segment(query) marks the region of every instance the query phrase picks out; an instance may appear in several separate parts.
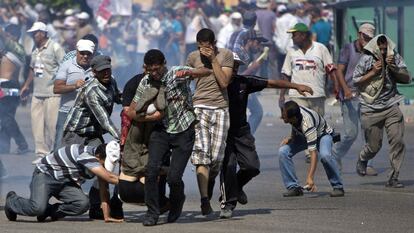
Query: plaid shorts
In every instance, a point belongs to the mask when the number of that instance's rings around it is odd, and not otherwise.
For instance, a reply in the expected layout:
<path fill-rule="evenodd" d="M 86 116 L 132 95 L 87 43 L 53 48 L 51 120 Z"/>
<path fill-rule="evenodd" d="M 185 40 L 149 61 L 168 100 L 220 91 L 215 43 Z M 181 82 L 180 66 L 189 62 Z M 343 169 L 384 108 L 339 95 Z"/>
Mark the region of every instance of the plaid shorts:
<path fill-rule="evenodd" d="M 228 131 L 230 125 L 229 116 L 229 112 L 227 108 L 213 109 L 199 108 L 195 107 L 195 113 L 196 113 L 198 122 L 195 126 L 195 141 L 191 158 L 192 165 L 208 165 L 217 166 L 218 170 L 224 157 L 226 142 Z"/>

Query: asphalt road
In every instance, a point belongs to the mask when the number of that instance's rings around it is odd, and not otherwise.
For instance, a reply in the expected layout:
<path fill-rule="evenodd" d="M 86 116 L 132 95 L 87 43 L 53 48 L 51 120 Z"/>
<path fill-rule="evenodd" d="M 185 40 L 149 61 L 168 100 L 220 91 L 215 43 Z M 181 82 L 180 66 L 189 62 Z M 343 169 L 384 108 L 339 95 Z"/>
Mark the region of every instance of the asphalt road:
<path fill-rule="evenodd" d="M 265 115 L 256 136 L 256 144 L 261 162 L 261 174 L 245 187 L 249 203 L 243 206 L 239 205 L 235 211 L 233 219 L 227 220 L 219 219 L 218 186 L 216 186 L 213 204 L 214 214 L 207 217 L 201 216 L 198 190 L 193 167 L 189 164 L 184 176 L 187 199 L 182 217 L 174 224 L 165 224 L 167 217 L 162 215 L 159 226 L 144 228 L 141 223 L 146 210 L 145 206 L 125 204 L 126 223 L 118 224 L 107 224 L 100 221 L 92 221 L 88 219 L 87 214 L 54 222 L 37 223 L 36 218 L 19 216 L 17 222 L 9 222 L 3 213 L 4 198 L 8 191 L 14 190 L 20 195 L 29 196 L 29 185 L 33 168 L 31 162 L 34 158 L 34 154 L 20 155 L 1 155 L 1 159 L 6 166 L 9 174 L 8 178 L 0 180 L 0 232 L 123 232 L 187 232 L 191 233 L 236 232 L 402 232 L 414 232 L 414 175 L 413 171 L 414 163 L 414 139 L 413 106 L 401 106 L 407 120 L 405 129 L 406 155 L 399 179 L 406 185 L 405 189 L 391 189 L 384 186 L 389 166 L 387 141 L 385 136 L 382 149 L 375 159 L 374 164 L 380 174 L 375 177 L 359 177 L 355 172 L 356 157 L 364 141 L 360 136 L 343 161 L 343 176 L 346 193 L 345 197 L 337 198 L 328 197 L 331 189 L 321 164 L 319 162 L 316 177 L 317 193 L 306 193 L 303 197 L 285 198 L 281 196 L 285 190 L 282 183 L 279 167 L 277 153 L 279 141 L 291 131 L 279 118 L 279 111 L 276 107 L 277 100 L 274 91 L 266 91 L 260 97 L 265 109 Z M 31 137 L 29 107 L 18 109 L 18 121 L 32 146 L 33 142 Z M 338 130 L 342 129 L 339 107 L 327 105 L 327 118 Z M 298 176 L 303 183 L 307 169 L 303 154 L 299 154 L 294 158 Z M 114 112 L 114 121 L 119 122 L 119 112 Z M 85 191 L 89 190 L 86 184 Z"/>

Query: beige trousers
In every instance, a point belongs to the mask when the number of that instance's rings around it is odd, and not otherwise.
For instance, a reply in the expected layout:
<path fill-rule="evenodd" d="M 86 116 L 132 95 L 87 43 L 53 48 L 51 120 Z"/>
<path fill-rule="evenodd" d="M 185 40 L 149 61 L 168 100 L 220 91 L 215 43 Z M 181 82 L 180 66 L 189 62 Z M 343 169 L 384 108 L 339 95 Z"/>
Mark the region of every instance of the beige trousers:
<path fill-rule="evenodd" d="M 36 155 L 42 157 L 50 152 L 53 148 L 55 137 L 57 120 L 61 97 L 37 97 L 33 96 L 31 106 L 31 114 L 32 130 L 34 139 L 35 147 L 35 151 Z"/>
<path fill-rule="evenodd" d="M 325 109 L 325 102 L 326 98 L 324 97 L 308 98 L 294 97 L 290 97 L 291 100 L 296 102 L 299 106 L 302 106 L 311 109 L 315 111 L 323 117 L 324 117 Z"/>

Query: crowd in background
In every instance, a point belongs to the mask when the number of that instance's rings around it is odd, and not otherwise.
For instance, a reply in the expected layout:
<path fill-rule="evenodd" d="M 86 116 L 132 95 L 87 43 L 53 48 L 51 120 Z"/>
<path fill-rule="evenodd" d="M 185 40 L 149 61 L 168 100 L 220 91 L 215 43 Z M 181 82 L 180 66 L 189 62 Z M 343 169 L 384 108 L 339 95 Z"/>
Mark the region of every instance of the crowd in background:
<path fill-rule="evenodd" d="M 66 52 L 74 50 L 78 40 L 90 33 L 95 34 L 99 40 L 99 50 L 103 53 L 112 57 L 114 64 L 114 73 L 121 87 L 133 75 L 142 70 L 142 59 L 145 52 L 153 48 L 160 49 L 167 56 L 168 65 L 183 65 L 189 52 L 194 50 L 196 46 L 195 35 L 201 28 L 210 28 L 215 32 L 218 42 L 218 47 L 225 47 L 232 32 L 239 30 L 242 26 L 242 14 L 248 10 L 254 10 L 258 15 L 258 21 L 256 29 L 261 31 L 268 42 L 271 49 L 270 70 L 262 75 L 274 79 L 278 79 L 282 61 L 275 58 L 286 53 L 286 47 L 291 45 L 290 35 L 285 31 L 299 21 L 311 27 L 314 32 L 316 40 L 331 48 L 331 25 L 333 20 L 331 11 L 323 8 L 327 4 L 293 3 L 277 3 L 277 1 L 259 0 L 254 3 L 239 2 L 237 6 L 227 7 L 220 1 L 179 1 L 155 2 L 151 9 L 144 9 L 138 4 L 132 4 L 130 16 L 111 15 L 103 25 L 100 18 L 94 16 L 94 11 L 89 8 L 85 9 L 74 8 L 54 9 L 40 3 L 33 5 L 29 4 L 24 0 L 0 3 L 0 25 L 3 27 L 9 24 L 15 24 L 20 27 L 21 33 L 20 43 L 24 46 L 26 54 L 29 58 L 34 46 L 30 35 L 26 33 L 35 21 L 41 21 L 47 25 L 49 37 L 63 46 Z"/>

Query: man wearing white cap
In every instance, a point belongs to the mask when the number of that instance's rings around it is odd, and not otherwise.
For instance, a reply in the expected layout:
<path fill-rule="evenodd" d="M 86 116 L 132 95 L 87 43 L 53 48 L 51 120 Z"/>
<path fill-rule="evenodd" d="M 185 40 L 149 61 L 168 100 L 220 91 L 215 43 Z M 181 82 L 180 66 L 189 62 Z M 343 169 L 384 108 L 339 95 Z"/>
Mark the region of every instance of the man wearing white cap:
<path fill-rule="evenodd" d="M 363 47 L 375 36 L 375 28 L 372 24 L 364 23 L 359 27 L 357 38 L 355 41 L 344 45 L 340 51 L 337 68 L 336 72 L 341 89 L 339 94 L 339 98 L 341 102 L 341 108 L 345 132 L 340 134 L 343 135 L 340 142 L 334 144 L 332 153 L 336 159 L 341 169 L 342 165 L 341 160 L 347 153 L 358 136 L 358 132 L 360 120 L 360 102 L 358 98 L 357 91 L 352 79 L 355 68 L 363 53 Z M 372 176 L 376 176 L 377 172 L 373 167 L 373 160 L 369 160 L 366 175 Z"/>
<path fill-rule="evenodd" d="M 55 150 L 60 148 L 63 134 L 63 126 L 70 108 L 72 107 L 79 89 L 85 84 L 86 80 L 90 78 L 92 70 L 91 71 L 90 62 L 94 53 L 95 45 L 92 41 L 81 39 L 77 43 L 76 57 L 66 61 L 61 64 L 55 78 L 53 90 L 55 94 L 61 94 L 61 100 L 56 129 L 56 134 L 54 148 Z"/>
<path fill-rule="evenodd" d="M 284 5 L 279 5 L 277 9 L 279 16 L 276 21 L 276 27 L 275 32 L 274 39 L 278 53 L 277 57 L 278 67 L 278 72 L 280 72 L 287 53 L 287 49 L 293 45 L 290 34 L 286 33 L 286 31 L 293 27 L 298 21 L 297 17 L 292 14 L 293 9 L 289 8 L 289 9 Z"/>
<path fill-rule="evenodd" d="M 7 195 L 6 202 L 4 210 L 7 217 L 10 221 L 16 221 L 17 215 L 32 216 L 37 216 L 38 222 L 42 222 L 50 216 L 53 222 L 66 216 L 74 216 L 81 215 L 87 211 L 89 206 L 89 200 L 82 190 L 81 185 L 86 179 L 90 179 L 96 176 L 103 181 L 101 184 L 111 183 L 118 184 L 118 176 L 109 171 L 103 165 L 113 168 L 113 162 L 119 158 L 119 146 L 114 151 L 112 143 L 107 143 L 94 147 L 75 144 L 61 148 L 54 152 L 49 154 L 37 164 L 33 175 L 30 187 L 31 194 L 29 199 L 18 196 L 14 191 L 10 191 Z M 51 205 L 47 203 L 52 196 L 62 202 Z M 105 222 L 122 222 L 122 220 L 113 219 L 107 216 Z M 104 201 L 104 207 L 106 202 Z"/>
<path fill-rule="evenodd" d="M 88 22 L 90 17 L 88 13 L 84 12 L 82 12 L 78 14 L 77 13 L 76 17 L 78 20 L 78 25 L 76 33 L 76 37 L 78 41 L 79 40 L 84 37 L 84 36 L 93 32 L 93 28 Z"/>
<path fill-rule="evenodd" d="M 32 82 L 34 86 L 31 108 L 32 126 L 33 135 L 35 143 L 35 153 L 39 158 L 34 161 L 34 163 L 38 161 L 52 150 L 55 138 L 56 125 L 58 112 L 60 101 L 60 95 L 53 93 L 53 86 L 50 84 L 53 77 L 58 68 L 61 61 L 66 52 L 64 50 L 60 45 L 48 38 L 47 27 L 43 22 L 35 22 L 31 28 L 27 32 L 31 34 L 34 40 L 36 48 L 33 52 L 30 67 L 29 75 L 21 90 L 21 96 L 23 99 L 27 98 L 29 88 Z"/>
<path fill-rule="evenodd" d="M 220 48 L 225 48 L 233 32 L 237 31 L 241 28 L 242 16 L 239 12 L 233 12 L 230 16 L 230 21 L 227 25 L 222 28 L 218 34 L 217 39 L 217 47 Z"/>

